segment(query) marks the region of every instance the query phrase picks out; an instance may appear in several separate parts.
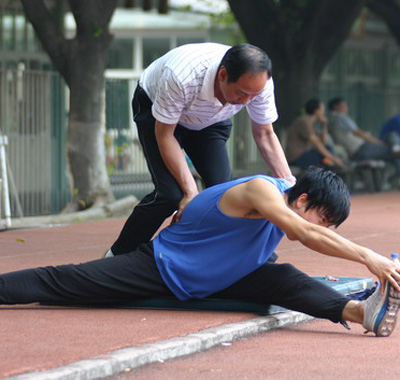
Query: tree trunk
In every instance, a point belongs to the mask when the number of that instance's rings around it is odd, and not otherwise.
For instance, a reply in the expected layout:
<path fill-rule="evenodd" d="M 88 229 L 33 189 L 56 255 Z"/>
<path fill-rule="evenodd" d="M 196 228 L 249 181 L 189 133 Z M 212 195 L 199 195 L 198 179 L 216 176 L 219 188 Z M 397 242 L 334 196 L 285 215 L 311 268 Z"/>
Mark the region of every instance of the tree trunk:
<path fill-rule="evenodd" d="M 287 128 L 297 116 L 299 111 L 307 99 L 316 96 L 321 75 L 323 70 L 334 54 L 347 37 L 354 21 L 359 14 L 366 0 L 354 0 L 350 2 L 346 0 L 304 0 L 300 1 L 290 0 L 256 0 L 252 1 L 234 0 L 228 0 L 233 13 L 249 42 L 265 50 L 271 59 L 277 104 L 280 117 L 277 123 L 280 127 Z"/>
<path fill-rule="evenodd" d="M 88 43 L 76 44 L 74 55 L 70 55 L 71 62 L 69 71 L 70 95 L 70 109 L 68 129 L 67 153 L 73 181 L 73 189 L 74 199 L 80 208 L 90 207 L 94 203 L 101 203 L 111 198 L 111 191 L 105 163 L 104 133 L 105 129 L 105 122 L 104 118 L 105 112 L 104 85 L 104 65 L 105 59 L 104 54 L 106 41 L 97 41 L 88 49 Z M 80 59 L 73 59 L 79 55 Z"/>
<path fill-rule="evenodd" d="M 374 12 L 384 20 L 395 39 L 400 48 L 400 1 L 392 0 L 369 0 L 367 4 L 370 10 Z"/>
<path fill-rule="evenodd" d="M 143 4 L 142 7 L 144 11 L 150 11 L 152 8 L 152 0 L 143 0 Z"/>
<path fill-rule="evenodd" d="M 105 107 L 104 100 L 104 74 L 108 49 L 112 37 L 109 32 L 108 25 L 117 4 L 117 0 L 68 0 L 69 4 L 77 25 L 76 37 L 71 40 L 65 39 L 62 32 L 54 22 L 51 13 L 42 0 L 21 0 L 26 14 L 33 26 L 44 48 L 51 58 L 53 63 L 65 80 L 70 90 L 70 110 L 68 128 L 67 152 L 72 179 L 72 185 L 73 201 L 67 210 L 85 209 L 94 204 L 101 203 L 112 198 L 112 194 L 106 169 L 104 143 L 103 139 Z"/>
<path fill-rule="evenodd" d="M 276 102 L 278 106 L 279 119 L 277 123 L 278 128 L 277 133 L 279 134 L 280 130 L 286 130 L 297 116 L 299 115 L 306 101 L 312 97 L 316 97 L 318 90 L 320 80 L 318 75 L 310 69 L 306 68 L 302 70 L 299 66 L 293 66 L 277 79 L 276 80 L 276 89 L 275 93 L 276 97 Z"/>
<path fill-rule="evenodd" d="M 163 14 L 167 14 L 169 10 L 169 1 L 167 0 L 159 0 L 158 11 L 158 13 Z"/>

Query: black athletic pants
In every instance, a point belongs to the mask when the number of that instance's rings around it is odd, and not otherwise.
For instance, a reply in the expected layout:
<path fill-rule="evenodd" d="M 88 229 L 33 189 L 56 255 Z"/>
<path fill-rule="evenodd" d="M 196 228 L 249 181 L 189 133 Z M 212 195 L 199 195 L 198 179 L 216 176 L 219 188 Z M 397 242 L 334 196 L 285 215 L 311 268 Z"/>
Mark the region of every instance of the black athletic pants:
<path fill-rule="evenodd" d="M 152 243 L 139 245 L 138 251 L 127 254 L 77 265 L 66 265 L 24 270 L 0 275 L 0 304 L 16 304 L 37 302 L 60 303 L 66 305 L 89 304 L 103 304 L 152 297 L 175 297 L 164 283 L 155 264 Z M 265 305 L 278 305 L 293 310 L 303 312 L 316 317 L 328 319 L 338 323 L 342 318 L 342 312 L 349 299 L 327 286 L 301 272 L 290 264 L 275 264 L 267 263 L 230 287 L 212 295 L 212 298 L 234 299 L 253 302 Z"/>
<path fill-rule="evenodd" d="M 155 120 L 151 112 L 152 103 L 143 89 L 139 85 L 135 91 L 132 103 L 133 112 L 138 131 L 140 141 L 155 188 L 153 192 L 144 197 L 135 208 L 127 220 L 118 238 L 112 246 L 112 252 L 116 255 L 132 252 L 137 249 L 138 245 L 149 241 L 167 217 L 177 210 L 179 202 L 182 198 L 183 194 L 178 184 L 165 165 L 159 151 L 155 136 Z M 226 142 L 230 135 L 232 125 L 230 120 L 226 120 L 199 131 L 193 131 L 178 125 L 175 131 L 175 137 L 188 156 L 207 187 L 231 180 L 231 170 L 226 146 Z"/>

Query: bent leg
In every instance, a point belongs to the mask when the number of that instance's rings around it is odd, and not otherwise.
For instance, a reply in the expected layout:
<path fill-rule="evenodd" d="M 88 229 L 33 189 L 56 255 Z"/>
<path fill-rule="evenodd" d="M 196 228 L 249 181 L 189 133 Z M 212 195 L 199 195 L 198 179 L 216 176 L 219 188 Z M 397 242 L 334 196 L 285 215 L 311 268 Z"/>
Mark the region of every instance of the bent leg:
<path fill-rule="evenodd" d="M 159 273 L 154 260 L 152 246 L 149 244 L 141 246 L 139 250 L 126 255 L 121 255 L 113 258 L 97 260 L 77 265 L 66 265 L 37 268 L 12 272 L 0 275 L 0 304 L 17 304 L 37 302 L 56 302 L 66 304 L 105 304 L 117 301 L 130 300 L 146 297 L 163 296 L 174 296 L 164 283 Z"/>
<path fill-rule="evenodd" d="M 226 120 L 212 125 L 199 131 L 184 130 L 182 134 L 182 144 L 186 152 L 192 161 L 194 166 L 204 182 L 206 187 L 208 187 L 225 182 L 230 181 L 232 177 L 229 159 L 226 144 L 231 132 L 232 124 L 230 120 Z"/>
<path fill-rule="evenodd" d="M 352 158 L 354 161 L 371 160 L 371 159 L 389 161 L 393 159 L 390 153 L 390 148 L 385 144 L 378 144 L 369 142 L 365 142 L 357 151 Z"/>
<path fill-rule="evenodd" d="M 164 221 L 167 218 L 176 210 L 183 195 L 178 183 L 168 170 L 160 154 L 155 136 L 155 120 L 151 112 L 151 102 L 143 90 L 139 86 L 136 90 L 132 103 L 134 118 L 137 125 L 139 137 L 142 148 L 155 189 L 152 193 L 148 194 L 133 210 L 126 222 L 117 239 L 112 246 L 111 249 L 114 255 L 118 255 L 133 252 L 141 244 L 149 241 Z M 179 136 L 175 137 L 179 140 Z"/>
<path fill-rule="evenodd" d="M 290 162 L 290 165 L 298 166 L 302 168 L 308 168 L 309 166 L 316 165 L 316 166 L 321 165 L 324 157 L 315 149 L 313 148 L 305 152 L 298 158 L 297 159 Z"/>
<path fill-rule="evenodd" d="M 385 144 L 378 144 L 366 142 L 361 147 L 355 154 L 353 157 L 354 160 L 357 161 L 372 159 L 382 160 L 391 162 L 395 167 L 398 176 L 400 173 L 400 159 L 396 155 L 392 155 L 391 151 L 389 146 Z"/>
<path fill-rule="evenodd" d="M 219 298 L 239 299 L 266 305 L 276 305 L 311 315 L 315 317 L 328 319 L 334 322 L 338 322 L 342 320 L 342 316 L 343 310 L 350 299 L 324 284 L 300 271 L 291 264 L 275 264 L 267 263 L 230 287 L 213 295 L 212 297 Z"/>

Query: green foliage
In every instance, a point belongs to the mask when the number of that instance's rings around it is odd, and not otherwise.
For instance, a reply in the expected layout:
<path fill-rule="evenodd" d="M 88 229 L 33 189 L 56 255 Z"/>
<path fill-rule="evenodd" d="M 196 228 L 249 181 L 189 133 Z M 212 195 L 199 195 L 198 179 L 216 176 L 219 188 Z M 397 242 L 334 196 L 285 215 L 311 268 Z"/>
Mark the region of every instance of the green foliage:
<path fill-rule="evenodd" d="M 289 27 L 294 36 L 299 36 L 299 33 L 303 30 L 305 25 L 309 22 L 314 13 L 315 7 L 315 0 L 297 0 L 294 5 L 288 6 L 282 2 L 280 8 L 285 19 L 287 27 Z"/>
<path fill-rule="evenodd" d="M 230 10 L 224 12 L 216 14 L 211 12 L 210 16 L 212 23 L 217 24 L 223 26 L 231 26 L 235 24 L 236 22 L 235 18 L 233 14 Z"/>
<path fill-rule="evenodd" d="M 97 27 L 99 26 L 95 27 L 95 29 L 93 35 L 96 38 L 98 38 L 102 36 L 104 32 L 104 29 L 101 27 Z"/>
<path fill-rule="evenodd" d="M 224 26 L 233 26 L 236 22 L 235 18 L 229 7 L 228 7 L 226 11 L 220 12 L 206 12 L 210 17 L 212 22 L 219 25 Z M 198 0 L 198 3 L 201 3 L 209 9 L 215 9 L 215 5 L 218 1 L 221 3 L 226 0 Z M 193 12 L 193 7 L 189 4 L 179 7 L 179 11 Z"/>

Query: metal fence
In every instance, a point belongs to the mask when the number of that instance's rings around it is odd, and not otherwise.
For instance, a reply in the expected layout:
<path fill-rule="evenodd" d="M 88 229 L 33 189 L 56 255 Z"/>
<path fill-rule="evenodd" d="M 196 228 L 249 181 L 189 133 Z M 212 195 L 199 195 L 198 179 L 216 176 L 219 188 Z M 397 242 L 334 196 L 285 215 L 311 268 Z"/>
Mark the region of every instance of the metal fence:
<path fill-rule="evenodd" d="M 63 81 L 57 73 L 28 71 L 21 69 L 0 69 L 0 134 L 9 137 L 6 149 L 12 216 L 53 214 L 61 211 L 70 199 L 71 195 L 69 191 L 66 156 L 66 127 L 67 111 L 66 88 Z M 105 87 L 106 97 L 106 127 L 104 139 L 106 150 L 106 164 L 115 197 L 119 198 L 131 194 L 140 198 L 153 188 L 132 117 L 130 108 L 132 94 L 136 85 L 136 80 L 120 79 L 106 79 Z M 388 111 L 399 104 L 400 90 L 384 89 L 376 86 L 370 87 L 353 85 L 346 88 L 340 87 L 340 91 L 354 106 L 355 119 L 362 125 L 379 126 Z M 256 173 L 268 173 L 268 169 L 259 154 L 251 134 L 250 121 L 245 111 L 234 117 L 234 127 L 228 146 L 234 176 Z M 338 93 L 338 89 L 333 85 L 321 85 L 320 97 L 324 99 Z"/>
<path fill-rule="evenodd" d="M 138 80 L 132 79 L 106 79 L 105 85 L 106 99 L 106 129 L 105 136 L 106 158 L 106 164 L 114 195 L 117 198 L 132 194 L 140 198 L 152 189 L 151 179 L 147 167 L 131 112 L 131 105 L 132 96 Z"/>
<path fill-rule="evenodd" d="M 49 72 L 26 72 L 22 67 L 16 70 L 10 69 L 0 70 L 0 133 L 8 138 L 8 144 L 6 148 L 7 172 L 12 212 L 13 216 L 44 214 L 49 214 L 58 211 L 69 195 L 65 188 L 65 183 L 61 179 L 60 166 L 64 165 L 56 148 L 64 140 L 60 134 L 66 133 L 62 129 L 65 124 L 65 109 L 62 105 L 64 86 L 59 76 Z M 53 173 L 59 173 L 54 177 Z"/>

